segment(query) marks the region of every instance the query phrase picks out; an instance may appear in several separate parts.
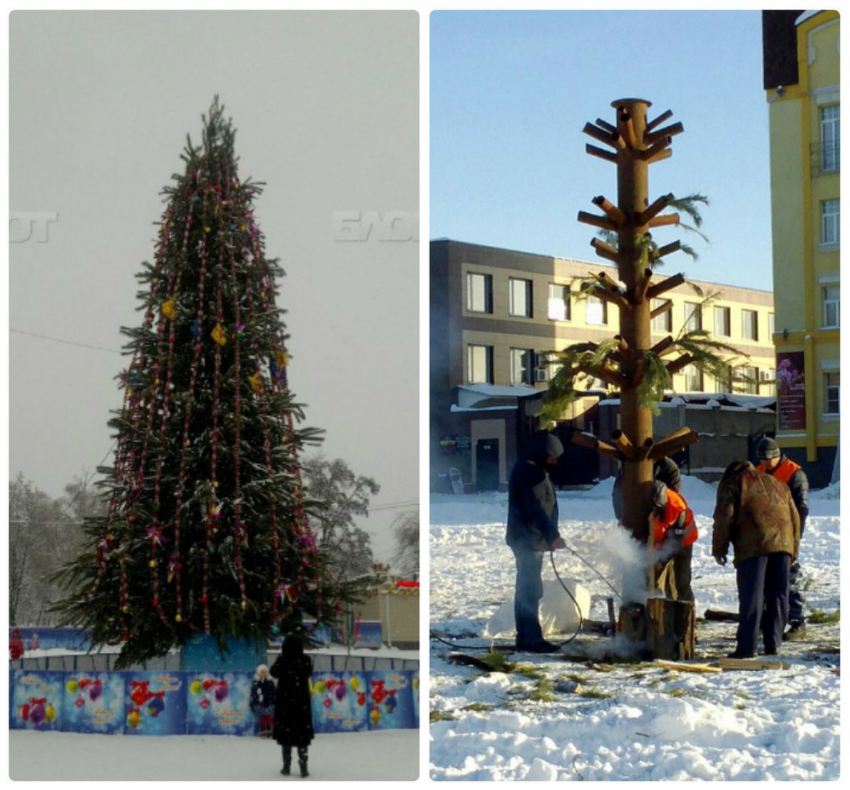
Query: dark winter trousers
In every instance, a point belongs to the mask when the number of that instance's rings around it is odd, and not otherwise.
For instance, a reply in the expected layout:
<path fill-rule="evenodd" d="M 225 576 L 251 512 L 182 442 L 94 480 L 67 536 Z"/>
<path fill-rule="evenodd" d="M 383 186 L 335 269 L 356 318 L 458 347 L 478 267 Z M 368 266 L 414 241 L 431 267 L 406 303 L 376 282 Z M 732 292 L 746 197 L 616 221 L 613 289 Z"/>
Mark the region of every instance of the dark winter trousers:
<path fill-rule="evenodd" d="M 539 602 L 543 594 L 542 573 L 543 553 L 521 545 L 511 546 L 516 560 L 516 580 L 514 610 L 517 636 L 516 641 L 517 648 L 524 649 L 539 645 L 544 640 L 538 617 Z"/>
<path fill-rule="evenodd" d="M 297 751 L 299 766 L 301 769 L 302 774 L 306 774 L 308 753 L 308 746 L 297 746 Z M 289 745 L 282 745 L 284 771 L 288 771 L 291 767 L 292 747 Z"/>
<path fill-rule="evenodd" d="M 774 653 L 782 642 L 782 636 L 788 617 L 788 596 L 790 557 L 787 553 L 778 552 L 746 560 L 736 567 L 736 572 L 739 603 L 739 623 L 737 633 L 737 653 L 741 655 L 753 655 L 757 654 L 758 633 L 760 622 L 763 629 L 764 648 L 767 653 Z"/>
<path fill-rule="evenodd" d="M 682 548 L 673 556 L 673 569 L 678 600 L 683 601 L 694 601 L 694 596 L 691 585 L 691 569 L 693 549 L 693 544 Z"/>
<path fill-rule="evenodd" d="M 803 593 L 803 580 L 800 568 L 799 561 L 791 563 L 789 575 L 789 605 L 788 622 L 791 624 L 805 624 L 805 617 L 803 610 L 805 599 Z"/>

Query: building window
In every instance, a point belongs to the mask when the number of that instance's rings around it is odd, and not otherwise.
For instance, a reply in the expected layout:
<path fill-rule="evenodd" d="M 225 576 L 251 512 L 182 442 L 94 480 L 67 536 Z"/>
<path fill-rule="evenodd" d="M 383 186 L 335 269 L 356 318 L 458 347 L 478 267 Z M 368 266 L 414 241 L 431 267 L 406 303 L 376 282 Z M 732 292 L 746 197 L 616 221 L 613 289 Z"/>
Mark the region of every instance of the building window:
<path fill-rule="evenodd" d="M 823 328 L 838 328 L 840 325 L 840 286 L 827 286 L 822 288 L 823 300 Z"/>
<path fill-rule="evenodd" d="M 701 305 L 698 303 L 685 302 L 685 329 L 689 332 L 698 331 L 702 329 L 702 322 Z"/>
<path fill-rule="evenodd" d="M 840 244 L 840 199 L 831 199 L 822 202 L 822 244 Z"/>
<path fill-rule="evenodd" d="M 534 381 L 534 352 L 530 349 L 520 349 L 512 348 L 510 351 L 511 373 L 511 384 L 521 384 L 532 385 Z"/>
<path fill-rule="evenodd" d="M 566 321 L 571 320 L 570 289 L 568 285 L 549 283 L 548 290 L 548 319 L 558 321 Z"/>
<path fill-rule="evenodd" d="M 758 339 L 758 315 L 757 311 L 742 309 L 742 335 L 743 339 L 757 341 Z"/>
<path fill-rule="evenodd" d="M 669 309 L 655 316 L 652 320 L 652 331 L 657 332 L 672 332 L 672 309 Z M 658 308 L 667 303 L 668 300 L 660 299 L 653 299 L 651 303 L 651 310 L 653 311 Z"/>
<path fill-rule="evenodd" d="M 775 313 L 768 313 L 768 336 L 771 341 L 775 332 Z"/>
<path fill-rule="evenodd" d="M 825 414 L 838 415 L 840 412 L 840 371 L 828 372 L 824 374 L 825 402 Z"/>
<path fill-rule="evenodd" d="M 770 396 L 775 396 L 775 368 L 769 368 L 764 370 L 760 371 L 759 394 Z"/>
<path fill-rule="evenodd" d="M 590 295 L 587 299 L 586 310 L 586 324 L 605 325 L 608 323 L 607 308 L 607 302 L 595 296 Z"/>
<path fill-rule="evenodd" d="M 471 312 L 492 313 L 492 275 L 471 272 L 467 272 L 467 310 Z"/>
<path fill-rule="evenodd" d="M 532 283 L 530 280 L 509 278 L 509 311 L 512 316 L 528 317 L 532 317 Z"/>
<path fill-rule="evenodd" d="M 479 383 L 493 383 L 493 346 L 474 345 L 470 344 L 468 347 L 468 381 L 470 384 Z"/>
<path fill-rule="evenodd" d="M 821 108 L 821 170 L 826 173 L 840 170 L 840 105 Z"/>
<path fill-rule="evenodd" d="M 739 380 L 742 392 L 748 394 L 758 394 L 759 387 L 758 368 L 751 366 L 743 366 L 738 369 L 739 375 Z"/>
<path fill-rule="evenodd" d="M 688 365 L 685 369 L 686 385 L 685 383 L 686 391 L 693 392 L 702 392 L 704 387 L 703 372 L 694 365 Z"/>
<path fill-rule="evenodd" d="M 715 306 L 714 311 L 714 333 L 716 336 L 731 337 L 731 311 L 729 307 L 721 307 Z"/>

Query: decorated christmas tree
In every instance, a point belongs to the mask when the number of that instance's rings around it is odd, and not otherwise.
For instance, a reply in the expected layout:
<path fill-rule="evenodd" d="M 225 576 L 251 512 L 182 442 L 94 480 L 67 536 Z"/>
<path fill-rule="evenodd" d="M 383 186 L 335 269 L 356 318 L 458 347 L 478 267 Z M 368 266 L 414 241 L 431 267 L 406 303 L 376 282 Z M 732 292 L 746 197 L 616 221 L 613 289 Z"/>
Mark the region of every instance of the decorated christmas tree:
<path fill-rule="evenodd" d="M 287 338 L 276 301 L 281 268 L 265 254 L 265 239 L 254 219 L 254 201 L 261 191 L 260 183 L 238 178 L 233 126 L 216 99 L 204 121 L 202 145 L 196 148 L 189 137 L 182 158 L 187 166 L 163 192 L 168 204 L 160 222 L 153 264 L 146 262 L 138 277 L 143 286 L 138 296 L 144 319 L 137 328 L 123 328 L 130 364 L 118 377 L 124 393 L 123 405 L 109 424 L 117 431 L 114 465 L 103 470 L 102 492 L 108 504 L 106 517 L 85 522 L 86 550 L 59 573 L 69 595 L 55 605 L 64 623 L 90 628 L 93 644 L 122 644 L 118 668 L 165 653 L 197 634 L 208 634 L 224 651 L 230 638 L 260 643 L 272 635 L 297 631 L 305 617 L 321 623 L 335 616 L 347 594 L 327 572 L 327 558 L 309 526 L 310 503 L 302 490 L 299 452 L 305 443 L 319 441 L 319 430 L 295 426 L 303 419 L 302 406 L 295 402 L 287 382 Z"/>

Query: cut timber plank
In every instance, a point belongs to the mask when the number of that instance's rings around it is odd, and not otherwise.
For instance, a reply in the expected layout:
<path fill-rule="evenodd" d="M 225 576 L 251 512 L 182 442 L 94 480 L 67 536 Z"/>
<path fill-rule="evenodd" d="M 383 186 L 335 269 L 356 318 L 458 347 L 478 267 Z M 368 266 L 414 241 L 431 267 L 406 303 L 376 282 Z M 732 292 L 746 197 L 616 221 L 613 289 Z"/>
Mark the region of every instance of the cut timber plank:
<path fill-rule="evenodd" d="M 703 663 L 692 663 L 669 661 L 656 658 L 655 663 L 660 666 L 669 669 L 678 671 L 702 673 L 719 673 L 723 671 L 721 667 L 715 665 Z"/>
<path fill-rule="evenodd" d="M 718 659 L 717 664 L 724 670 L 785 670 L 790 669 L 790 664 L 778 660 L 746 659 L 730 658 L 726 657 Z"/>
<path fill-rule="evenodd" d="M 718 610 L 706 610 L 704 614 L 704 619 L 710 621 L 738 622 L 739 617 L 737 612 L 729 612 Z"/>

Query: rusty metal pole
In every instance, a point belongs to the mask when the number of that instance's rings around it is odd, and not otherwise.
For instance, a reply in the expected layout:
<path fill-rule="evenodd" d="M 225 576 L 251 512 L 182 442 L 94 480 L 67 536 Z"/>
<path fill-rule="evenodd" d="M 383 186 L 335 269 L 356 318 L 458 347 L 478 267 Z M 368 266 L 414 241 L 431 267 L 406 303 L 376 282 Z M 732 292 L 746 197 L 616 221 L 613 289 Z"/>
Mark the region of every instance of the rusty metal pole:
<path fill-rule="evenodd" d="M 646 115 L 651 102 L 641 99 L 622 99 L 611 103 L 617 113 L 617 129 L 627 144 L 617 155 L 618 207 L 626 215 L 626 221 L 618 229 L 618 274 L 630 296 L 645 290 L 646 265 L 641 263 L 638 241 L 648 230 L 648 224 L 639 224 L 641 214 L 648 206 L 648 163 L 640 156 L 648 147 L 643 141 L 647 122 Z M 623 461 L 623 480 L 624 524 L 642 544 L 646 543 L 649 531 L 648 520 L 651 507 L 652 479 L 652 460 Z M 650 301 L 643 300 L 627 309 L 620 307 L 620 332 L 629 347 L 623 355 L 622 371 L 631 382 L 643 352 L 651 348 Z M 650 409 L 639 407 L 636 386 L 623 386 L 620 397 L 621 429 L 635 447 L 652 439 L 652 415 Z"/>

